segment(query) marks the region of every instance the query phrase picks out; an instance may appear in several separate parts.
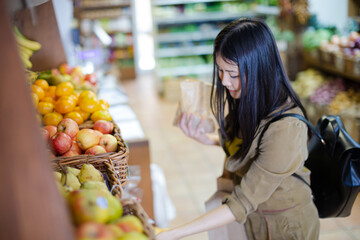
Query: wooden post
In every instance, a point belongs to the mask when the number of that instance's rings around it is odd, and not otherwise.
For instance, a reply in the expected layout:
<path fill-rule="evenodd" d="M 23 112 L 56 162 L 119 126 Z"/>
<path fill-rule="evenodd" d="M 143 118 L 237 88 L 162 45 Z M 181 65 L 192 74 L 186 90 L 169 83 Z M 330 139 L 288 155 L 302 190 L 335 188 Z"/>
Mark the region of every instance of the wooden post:
<path fill-rule="evenodd" d="M 39 123 L 36 118 L 36 113 L 31 100 L 29 88 L 26 83 L 23 67 L 18 54 L 8 14 L 6 10 L 4 1 L 0 1 L 0 123 L 0 239 L 35 240 L 51 240 L 74 239 L 74 235 L 69 213 L 66 207 L 64 199 L 60 194 L 55 183 L 50 160 L 44 141 L 41 136 Z"/>

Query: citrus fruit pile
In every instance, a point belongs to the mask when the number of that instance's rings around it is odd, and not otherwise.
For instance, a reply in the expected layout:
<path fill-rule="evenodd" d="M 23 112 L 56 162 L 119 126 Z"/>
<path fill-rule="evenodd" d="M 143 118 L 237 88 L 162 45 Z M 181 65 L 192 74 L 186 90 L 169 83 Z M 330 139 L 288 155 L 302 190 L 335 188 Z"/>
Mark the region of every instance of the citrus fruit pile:
<path fill-rule="evenodd" d="M 78 124 L 82 124 L 85 120 L 91 119 L 94 123 L 98 120 L 105 120 L 110 121 L 111 117 L 109 111 L 109 103 L 104 100 L 99 100 L 94 92 L 90 90 L 80 91 L 74 91 L 74 85 L 70 82 L 63 82 L 55 86 L 49 86 L 48 80 L 38 79 L 31 85 L 31 93 L 34 104 L 38 112 L 38 117 L 41 121 L 43 125 L 48 126 L 50 125 L 57 126 L 60 121 L 64 118 L 69 118 L 73 120 Z"/>

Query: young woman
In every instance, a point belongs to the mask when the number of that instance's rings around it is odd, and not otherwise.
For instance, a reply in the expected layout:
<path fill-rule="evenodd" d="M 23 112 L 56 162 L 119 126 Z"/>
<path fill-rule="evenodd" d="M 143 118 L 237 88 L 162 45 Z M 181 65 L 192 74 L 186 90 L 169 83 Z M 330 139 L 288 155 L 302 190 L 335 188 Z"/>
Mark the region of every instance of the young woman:
<path fill-rule="evenodd" d="M 296 118 L 286 117 L 269 125 L 258 146 L 259 136 L 265 124 L 274 117 L 284 113 L 297 113 L 306 116 L 305 110 L 292 88 L 284 70 L 274 38 L 269 28 L 261 19 L 239 19 L 226 26 L 216 37 L 214 45 L 214 68 L 213 87 L 211 97 L 211 107 L 219 125 L 220 133 L 218 139 L 202 133 L 199 126 L 192 126 L 190 117 L 186 114 L 182 115 L 179 126 L 186 135 L 202 143 L 210 145 L 222 145 L 228 157 L 225 165 L 226 169 L 234 174 L 234 187 L 232 193 L 225 197 L 221 206 L 184 225 L 159 234 L 156 240 L 173 240 L 204 231 L 210 230 L 236 221 L 245 225 L 246 234 L 248 239 L 260 239 L 287 240 L 291 239 L 308 240 L 318 239 L 319 231 L 319 222 L 317 210 L 311 198 L 311 189 L 298 179 L 291 175 L 295 172 L 309 181 L 309 171 L 303 166 L 308 154 L 307 149 L 308 130 L 306 124 Z"/>

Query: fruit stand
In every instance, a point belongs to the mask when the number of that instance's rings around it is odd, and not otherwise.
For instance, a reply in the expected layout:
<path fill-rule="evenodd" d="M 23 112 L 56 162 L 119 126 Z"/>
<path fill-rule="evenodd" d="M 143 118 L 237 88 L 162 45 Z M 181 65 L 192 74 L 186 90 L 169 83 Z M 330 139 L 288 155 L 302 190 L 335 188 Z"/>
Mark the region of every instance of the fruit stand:
<path fill-rule="evenodd" d="M 0 121 L 1 156 L 0 184 L 3 194 L 1 194 L 0 239 L 76 239 L 84 239 L 90 234 L 107 234 L 108 239 L 153 239 L 154 232 L 147 215 L 140 204 L 134 200 L 123 198 L 123 187 L 126 183 L 128 147 L 121 137 L 120 130 L 111 120 L 106 102 L 97 99 L 91 92 L 95 93 L 96 85 L 74 68 L 69 69 L 62 63 L 66 62 L 51 1 L 29 1 L 30 8 L 24 9 L 23 1 L 2 1 L 0 5 L 1 34 L 0 39 L 2 54 L 0 71 L 4 79 L 0 83 L 0 110 L 3 115 Z M 68 74 L 74 82 L 68 81 L 52 82 L 54 76 L 61 77 Z M 46 79 L 45 75 L 34 75 L 32 71 L 50 71 L 51 79 Z M 29 39 L 38 39 L 42 47 L 37 47 L 36 42 Z M 18 34 L 14 34 L 13 23 L 18 27 Z M 59 72 L 53 71 L 56 67 Z M 31 62 L 26 61 L 31 57 Z"/>

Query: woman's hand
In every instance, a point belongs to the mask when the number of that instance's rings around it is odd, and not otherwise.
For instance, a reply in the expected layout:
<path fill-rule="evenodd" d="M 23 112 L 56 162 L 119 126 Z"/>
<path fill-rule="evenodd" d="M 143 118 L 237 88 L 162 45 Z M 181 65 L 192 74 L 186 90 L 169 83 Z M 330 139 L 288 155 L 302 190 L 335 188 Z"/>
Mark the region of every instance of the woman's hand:
<path fill-rule="evenodd" d="M 157 234 L 155 239 L 158 240 L 177 240 L 181 238 L 177 238 L 174 233 L 173 233 L 170 231 L 164 231 L 162 232 L 158 234 Z"/>
<path fill-rule="evenodd" d="M 217 136 L 218 135 L 214 135 L 206 134 L 204 131 L 204 126 L 203 128 L 204 121 L 202 118 L 199 123 L 196 125 L 194 125 L 194 116 L 193 114 L 183 113 L 180 117 L 180 119 L 177 126 L 183 131 L 185 135 L 201 143 L 208 145 L 219 145 L 219 140 Z"/>

